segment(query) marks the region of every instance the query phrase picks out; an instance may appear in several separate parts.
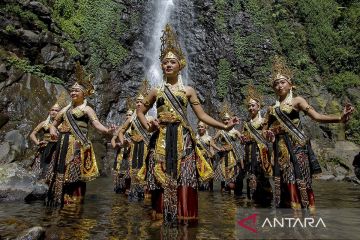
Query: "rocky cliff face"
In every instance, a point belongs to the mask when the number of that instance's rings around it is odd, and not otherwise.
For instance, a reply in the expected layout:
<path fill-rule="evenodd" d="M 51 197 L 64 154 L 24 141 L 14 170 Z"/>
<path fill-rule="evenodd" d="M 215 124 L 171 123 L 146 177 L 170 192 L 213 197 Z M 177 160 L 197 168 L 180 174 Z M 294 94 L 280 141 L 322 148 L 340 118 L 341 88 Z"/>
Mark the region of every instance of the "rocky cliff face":
<path fill-rule="evenodd" d="M 74 63 L 78 60 L 94 73 L 96 93 L 90 100 L 102 122 L 120 124 L 123 120 L 126 97 L 135 95 L 149 65 L 146 53 L 156 18 L 153 9 L 155 0 L 80 1 L 66 0 L 55 1 L 49 0 L 34 1 L 12 0 L 1 1 L 0 30 L 0 102 L 1 149 L 12 149 L 5 136 L 15 129 L 25 140 L 36 124 L 46 118 L 47 112 L 59 93 L 74 82 Z M 215 0 L 173 0 L 174 9 L 169 20 L 177 31 L 179 38 L 187 56 L 188 64 L 184 74 L 188 83 L 194 86 L 197 91 L 206 111 L 216 117 L 221 103 L 225 99 L 231 102 L 233 111 L 243 118 L 247 116 L 243 101 L 246 94 L 246 86 L 251 83 L 264 93 L 265 103 L 270 104 L 275 101 L 269 83 L 271 57 L 276 53 L 286 54 L 292 66 L 298 70 L 295 80 L 299 91 L 319 112 L 340 114 L 342 100 L 329 92 L 320 72 L 308 70 L 309 66 L 316 66 L 311 56 L 303 63 L 295 63 L 298 59 L 287 49 L 280 27 L 274 23 L 274 16 L 295 12 L 292 5 L 286 6 L 280 11 L 276 1 L 272 3 L 259 0 L 237 1 Z M 326 125 L 314 123 L 305 118 L 306 129 L 318 143 L 319 148 L 333 146 L 336 140 L 345 140 L 345 128 L 341 125 Z M 27 158 L 33 153 L 33 148 L 28 149 L 28 139 L 14 157 L 5 157 L 3 161 L 10 161 Z M 106 139 L 94 133 L 93 139 L 99 149 L 105 150 Z M 359 89 L 354 85 L 351 89 L 351 101 L 358 101 Z M 302 30 L 302 19 L 298 19 L 290 24 Z M 104 151 L 97 151 L 99 159 L 106 157 Z M 294 29 L 293 34 L 299 34 Z"/>

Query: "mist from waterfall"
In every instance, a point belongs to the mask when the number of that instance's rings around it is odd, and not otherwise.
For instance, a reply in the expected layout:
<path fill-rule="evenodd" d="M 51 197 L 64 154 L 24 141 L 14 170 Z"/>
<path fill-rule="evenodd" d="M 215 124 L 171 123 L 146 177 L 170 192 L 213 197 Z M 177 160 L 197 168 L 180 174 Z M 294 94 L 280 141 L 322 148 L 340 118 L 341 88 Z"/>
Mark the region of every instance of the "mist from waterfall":
<path fill-rule="evenodd" d="M 152 36 L 147 49 L 146 56 L 147 60 L 150 62 L 149 67 L 146 73 L 146 77 L 150 83 L 152 87 L 156 87 L 160 85 L 162 81 L 162 71 L 160 65 L 160 60 L 159 60 L 161 44 L 160 37 L 162 36 L 162 32 L 165 27 L 165 25 L 169 22 L 169 18 L 174 8 L 173 0 L 153 0 L 155 14 L 154 23 L 154 27 L 151 36 Z"/>

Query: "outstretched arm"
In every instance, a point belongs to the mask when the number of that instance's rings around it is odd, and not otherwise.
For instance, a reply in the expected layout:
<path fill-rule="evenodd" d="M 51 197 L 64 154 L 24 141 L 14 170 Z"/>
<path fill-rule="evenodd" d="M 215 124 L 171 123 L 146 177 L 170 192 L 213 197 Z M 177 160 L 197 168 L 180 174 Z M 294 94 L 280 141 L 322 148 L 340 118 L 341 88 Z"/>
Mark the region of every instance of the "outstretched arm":
<path fill-rule="evenodd" d="M 322 114 L 318 113 L 315 109 L 310 106 L 305 99 L 299 96 L 294 99 L 295 103 L 295 104 L 299 110 L 301 110 L 311 117 L 314 120 L 321 123 L 333 123 L 346 122 L 353 111 L 353 107 L 349 106 L 346 106 L 341 116 L 327 115 Z"/>
<path fill-rule="evenodd" d="M 234 123 L 234 121 L 233 121 L 228 125 L 226 125 L 214 119 L 204 112 L 203 108 L 202 107 L 195 91 L 192 87 L 187 87 L 187 93 L 192 108 L 199 120 L 211 126 L 216 128 L 225 130 L 229 129 L 236 124 L 238 124 L 239 120 L 237 118 Z"/>
<path fill-rule="evenodd" d="M 95 112 L 91 107 L 87 106 L 85 109 L 85 111 L 93 125 L 95 129 L 102 133 L 107 134 L 111 133 L 114 129 L 113 127 L 109 128 L 105 127 L 99 120 Z"/>

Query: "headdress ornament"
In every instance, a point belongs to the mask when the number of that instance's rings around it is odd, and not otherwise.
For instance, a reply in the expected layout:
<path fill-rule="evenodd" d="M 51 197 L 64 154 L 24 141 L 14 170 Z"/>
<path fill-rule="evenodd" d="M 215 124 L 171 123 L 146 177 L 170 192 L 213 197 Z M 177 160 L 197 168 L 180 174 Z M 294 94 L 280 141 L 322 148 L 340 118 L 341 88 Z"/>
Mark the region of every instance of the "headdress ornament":
<path fill-rule="evenodd" d="M 165 58 L 175 58 L 179 61 L 180 69 L 184 68 L 186 65 L 186 61 L 179 43 L 177 40 L 177 38 L 176 34 L 172 29 L 169 24 L 166 24 L 164 31 L 163 29 L 163 34 L 161 38 L 161 51 L 160 60 L 162 60 Z"/>
<path fill-rule="evenodd" d="M 67 95 L 66 91 L 62 91 L 57 99 L 56 103 L 51 107 L 53 108 L 55 107 L 61 109 L 65 107 L 66 105 L 67 107 L 68 97 L 68 93 Z"/>
<path fill-rule="evenodd" d="M 93 94 L 94 92 L 94 87 L 92 83 L 92 75 L 90 74 L 86 76 L 86 73 L 84 69 L 80 64 L 78 61 L 76 64 L 75 74 L 76 76 L 76 83 L 70 88 L 78 88 L 82 90 L 80 91 L 83 91 L 85 96 L 89 96 Z"/>
<path fill-rule="evenodd" d="M 230 108 L 229 103 L 225 100 L 223 103 L 222 111 L 220 113 L 221 119 L 229 119 L 234 115 Z"/>
<path fill-rule="evenodd" d="M 134 102 L 132 98 L 128 96 L 126 100 L 126 106 L 127 112 L 125 113 L 131 113 L 129 112 L 133 113 L 135 109 Z"/>
<path fill-rule="evenodd" d="M 137 95 L 136 100 L 142 100 L 148 95 L 150 87 L 149 83 L 147 79 L 144 79 L 142 82 L 142 83 L 140 87 Z"/>
<path fill-rule="evenodd" d="M 292 82 L 293 72 L 286 66 L 286 62 L 284 58 L 285 57 L 283 57 L 276 55 L 274 58 L 272 66 L 272 73 L 271 84 L 273 85 L 276 80 L 282 79 L 282 78 L 287 80 L 288 82 L 292 84 Z"/>
<path fill-rule="evenodd" d="M 263 96 L 256 90 L 255 86 L 251 84 L 251 85 L 248 86 L 247 96 L 246 97 L 245 101 L 246 101 L 245 103 L 246 105 L 249 104 L 250 100 L 254 100 L 261 106 L 263 98 Z"/>

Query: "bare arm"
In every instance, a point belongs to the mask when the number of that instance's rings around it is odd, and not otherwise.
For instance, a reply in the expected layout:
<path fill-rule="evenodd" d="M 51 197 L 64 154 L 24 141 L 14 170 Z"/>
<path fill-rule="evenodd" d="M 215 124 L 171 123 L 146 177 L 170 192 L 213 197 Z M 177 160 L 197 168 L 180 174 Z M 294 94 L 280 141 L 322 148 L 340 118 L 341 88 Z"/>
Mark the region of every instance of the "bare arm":
<path fill-rule="evenodd" d="M 310 106 L 305 99 L 299 96 L 294 99 L 294 105 L 300 110 L 304 112 L 309 116 L 315 121 L 322 123 L 336 123 L 343 122 L 343 118 L 342 116 L 328 115 L 321 114 L 319 113 Z"/>
<path fill-rule="evenodd" d="M 36 126 L 34 130 L 32 131 L 30 135 L 30 139 L 37 145 L 41 144 L 39 143 L 41 142 L 37 139 L 36 134 L 41 130 L 44 125 L 44 121 L 42 122 Z"/>
<path fill-rule="evenodd" d="M 228 128 L 225 124 L 218 121 L 214 119 L 204 112 L 203 108 L 202 107 L 195 91 L 192 87 L 187 87 L 187 95 L 189 99 L 191 106 L 194 112 L 200 121 L 201 121 L 209 125 L 218 129 L 222 129 L 224 130 Z"/>
<path fill-rule="evenodd" d="M 143 100 L 143 104 L 137 109 L 136 113 L 139 120 L 145 129 L 149 130 L 149 125 L 145 115 L 156 101 L 157 91 L 156 89 L 152 89 L 145 99 Z"/>
<path fill-rule="evenodd" d="M 96 129 L 100 132 L 106 134 L 110 133 L 113 130 L 111 129 L 106 127 L 102 124 L 100 122 L 95 112 L 91 107 L 87 106 L 85 109 L 85 111 L 93 125 L 95 129 Z"/>
<path fill-rule="evenodd" d="M 54 120 L 50 126 L 50 135 L 55 138 L 59 137 L 58 136 L 57 127 L 62 123 L 63 119 L 63 115 L 65 112 L 65 108 L 63 108 L 56 116 Z"/>
<path fill-rule="evenodd" d="M 124 135 L 126 131 L 127 131 L 131 124 L 131 118 L 130 118 L 121 126 L 120 127 L 120 131 L 119 129 L 118 137 L 119 139 L 121 144 L 123 145 L 124 143 Z"/>
<path fill-rule="evenodd" d="M 218 151 L 221 151 L 221 149 L 216 145 L 214 140 L 212 139 L 211 138 L 210 144 L 211 148 L 212 148 Z"/>

